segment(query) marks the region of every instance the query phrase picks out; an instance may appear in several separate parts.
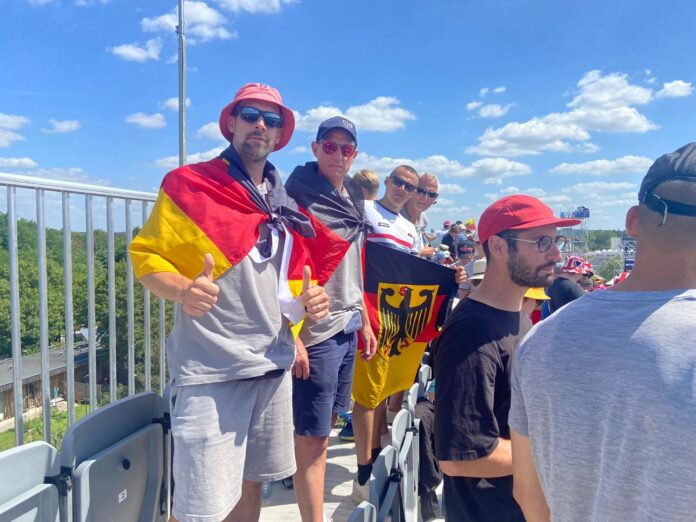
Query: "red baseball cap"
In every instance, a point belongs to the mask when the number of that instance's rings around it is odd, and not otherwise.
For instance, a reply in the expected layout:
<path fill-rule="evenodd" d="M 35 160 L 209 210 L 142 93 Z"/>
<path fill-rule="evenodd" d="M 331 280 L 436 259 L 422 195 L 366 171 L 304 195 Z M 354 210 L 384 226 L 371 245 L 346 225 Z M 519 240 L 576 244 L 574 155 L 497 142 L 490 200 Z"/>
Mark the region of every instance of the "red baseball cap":
<path fill-rule="evenodd" d="M 232 116 L 232 112 L 238 103 L 245 100 L 268 102 L 278 105 L 281 111 L 283 119 L 283 124 L 281 128 L 281 137 L 277 145 L 275 146 L 274 151 L 282 148 L 290 141 L 295 125 L 295 120 L 293 112 L 288 108 L 283 105 L 280 93 L 274 87 L 259 83 L 250 83 L 243 86 L 236 94 L 234 100 L 223 108 L 219 120 L 219 127 L 224 137 L 231 143 L 233 139 L 233 133 L 229 132 L 228 121 Z"/>
<path fill-rule="evenodd" d="M 478 232 L 480 243 L 486 242 L 490 237 L 506 230 L 521 230 L 550 225 L 563 227 L 578 225 L 581 221 L 577 219 L 564 219 L 554 216 L 552 209 L 537 198 L 527 195 L 512 195 L 500 199 L 491 204 L 483 213 L 479 220 Z"/>

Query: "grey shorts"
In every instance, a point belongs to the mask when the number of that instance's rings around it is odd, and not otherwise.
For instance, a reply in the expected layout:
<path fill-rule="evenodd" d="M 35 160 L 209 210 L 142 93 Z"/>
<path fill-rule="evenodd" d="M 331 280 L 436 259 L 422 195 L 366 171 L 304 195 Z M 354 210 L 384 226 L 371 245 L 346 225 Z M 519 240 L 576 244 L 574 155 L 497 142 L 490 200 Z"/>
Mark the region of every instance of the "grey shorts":
<path fill-rule="evenodd" d="M 292 411 L 292 387 L 289 372 L 284 372 L 281 377 L 241 381 L 233 381 L 176 387 L 176 397 L 171 414 L 174 445 L 173 472 L 175 483 L 172 515 L 180 522 L 222 521 L 229 513 L 241 497 L 242 480 L 262 482 L 282 479 L 293 474 L 295 469 Z"/>

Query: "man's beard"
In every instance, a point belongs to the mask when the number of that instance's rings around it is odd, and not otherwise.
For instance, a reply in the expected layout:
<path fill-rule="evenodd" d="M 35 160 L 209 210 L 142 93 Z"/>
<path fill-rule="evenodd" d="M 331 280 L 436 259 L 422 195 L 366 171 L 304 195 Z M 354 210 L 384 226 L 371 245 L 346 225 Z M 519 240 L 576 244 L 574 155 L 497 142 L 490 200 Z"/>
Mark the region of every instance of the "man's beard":
<path fill-rule="evenodd" d="M 552 281 L 552 273 L 547 272 L 543 274 L 539 272 L 542 269 L 551 267 L 556 265 L 552 263 L 544 265 L 534 268 L 524 263 L 523 258 L 516 253 L 513 253 L 508 260 L 508 269 L 510 277 L 514 283 L 522 287 L 545 287 L 550 285 Z"/>
<path fill-rule="evenodd" d="M 253 136 L 262 136 L 259 134 L 252 134 L 254 133 L 248 135 L 246 140 L 241 145 L 241 150 L 238 151 L 239 155 L 246 161 L 255 162 L 265 162 L 271 151 L 271 148 L 267 141 L 263 142 L 249 139 Z"/>

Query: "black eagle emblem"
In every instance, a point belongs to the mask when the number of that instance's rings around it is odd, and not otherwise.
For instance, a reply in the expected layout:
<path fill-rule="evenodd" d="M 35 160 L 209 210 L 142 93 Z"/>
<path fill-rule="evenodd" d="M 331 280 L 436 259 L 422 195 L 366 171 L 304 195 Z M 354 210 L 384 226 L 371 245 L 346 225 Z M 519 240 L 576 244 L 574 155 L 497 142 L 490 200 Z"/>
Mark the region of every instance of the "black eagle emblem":
<path fill-rule="evenodd" d="M 402 286 L 398 292 L 404 297 L 398 307 L 391 305 L 387 299 L 395 294 L 395 290 L 391 288 L 386 288 L 381 291 L 379 299 L 380 331 L 377 345 L 388 351 L 389 357 L 401 355 L 401 350 L 411 344 L 422 331 L 427 324 L 434 299 L 435 290 L 422 289 L 418 294 L 421 298 L 425 298 L 424 302 L 416 306 L 410 306 L 413 289 L 407 286 Z"/>

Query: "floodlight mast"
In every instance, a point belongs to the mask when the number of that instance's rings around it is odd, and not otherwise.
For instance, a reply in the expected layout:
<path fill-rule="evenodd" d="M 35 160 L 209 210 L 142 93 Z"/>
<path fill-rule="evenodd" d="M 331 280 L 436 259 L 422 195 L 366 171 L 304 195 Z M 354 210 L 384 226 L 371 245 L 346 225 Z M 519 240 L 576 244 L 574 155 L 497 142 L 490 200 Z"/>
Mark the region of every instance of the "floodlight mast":
<path fill-rule="evenodd" d="M 179 102 L 179 166 L 183 166 L 186 162 L 186 59 L 185 36 L 184 9 L 184 0 L 179 0 L 178 5 L 178 24 L 176 28 L 178 36 L 178 46 Z"/>

